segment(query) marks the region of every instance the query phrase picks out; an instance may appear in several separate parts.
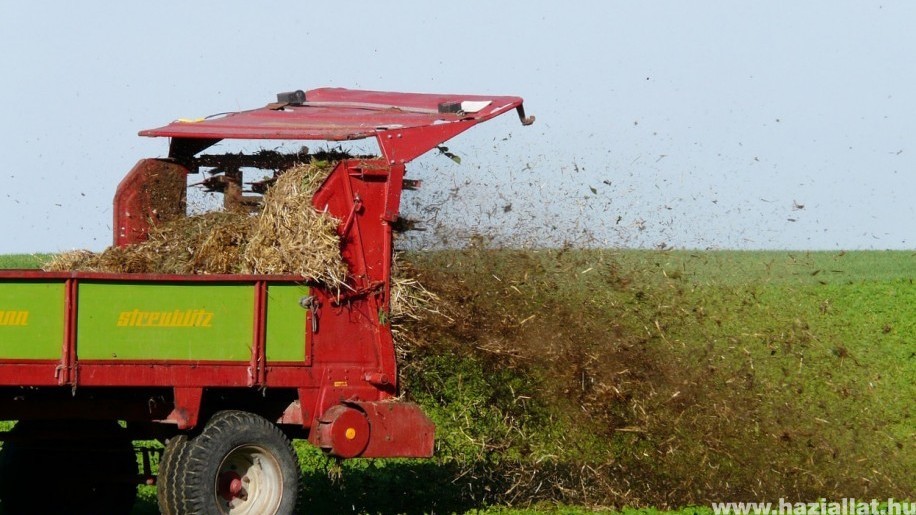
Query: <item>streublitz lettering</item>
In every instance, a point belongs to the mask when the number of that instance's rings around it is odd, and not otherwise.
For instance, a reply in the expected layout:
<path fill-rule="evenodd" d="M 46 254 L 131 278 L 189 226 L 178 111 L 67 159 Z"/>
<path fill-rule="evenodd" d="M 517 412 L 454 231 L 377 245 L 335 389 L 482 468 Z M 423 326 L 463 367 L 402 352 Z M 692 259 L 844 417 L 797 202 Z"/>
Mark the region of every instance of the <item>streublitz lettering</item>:
<path fill-rule="evenodd" d="M 24 326 L 28 325 L 29 311 L 17 311 L 0 311 L 0 326 Z"/>
<path fill-rule="evenodd" d="M 212 327 L 213 313 L 202 309 L 175 310 L 162 312 L 156 311 L 143 311 L 136 309 L 132 311 L 124 311 L 120 313 L 116 325 L 120 327 Z"/>

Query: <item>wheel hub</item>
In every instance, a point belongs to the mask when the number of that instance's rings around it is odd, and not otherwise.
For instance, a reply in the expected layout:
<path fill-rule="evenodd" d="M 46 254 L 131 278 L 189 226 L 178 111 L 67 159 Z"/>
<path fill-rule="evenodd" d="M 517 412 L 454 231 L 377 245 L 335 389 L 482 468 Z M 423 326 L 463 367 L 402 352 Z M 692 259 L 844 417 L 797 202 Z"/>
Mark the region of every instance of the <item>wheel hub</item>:
<path fill-rule="evenodd" d="M 221 513 L 228 515 L 259 515 L 275 513 L 283 497 L 282 474 L 279 463 L 271 454 L 257 446 L 249 445 L 239 447 L 230 452 L 223 460 L 217 472 L 215 493 L 216 501 Z"/>
<path fill-rule="evenodd" d="M 219 495 L 225 500 L 230 501 L 240 496 L 243 492 L 243 479 L 237 472 L 229 470 L 231 471 L 221 472 L 219 479 Z"/>

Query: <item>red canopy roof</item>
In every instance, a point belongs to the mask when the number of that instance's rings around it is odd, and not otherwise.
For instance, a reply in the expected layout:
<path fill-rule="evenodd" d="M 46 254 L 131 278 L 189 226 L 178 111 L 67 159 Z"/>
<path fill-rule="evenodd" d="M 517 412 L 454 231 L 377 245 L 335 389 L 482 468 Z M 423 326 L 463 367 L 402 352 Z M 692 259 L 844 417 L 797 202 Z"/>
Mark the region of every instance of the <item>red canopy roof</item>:
<path fill-rule="evenodd" d="M 401 162 L 412 159 L 473 125 L 522 106 L 523 101 L 520 97 L 452 94 L 423 94 L 367 91 L 336 88 L 322 88 L 305 92 L 306 101 L 300 104 L 271 104 L 259 109 L 222 114 L 198 120 L 177 120 L 163 127 L 141 131 L 141 136 L 220 140 L 225 139 L 288 139 L 340 141 L 377 137 L 384 153 L 393 160 L 396 154 Z M 451 104 L 453 112 L 440 112 L 442 104 Z"/>

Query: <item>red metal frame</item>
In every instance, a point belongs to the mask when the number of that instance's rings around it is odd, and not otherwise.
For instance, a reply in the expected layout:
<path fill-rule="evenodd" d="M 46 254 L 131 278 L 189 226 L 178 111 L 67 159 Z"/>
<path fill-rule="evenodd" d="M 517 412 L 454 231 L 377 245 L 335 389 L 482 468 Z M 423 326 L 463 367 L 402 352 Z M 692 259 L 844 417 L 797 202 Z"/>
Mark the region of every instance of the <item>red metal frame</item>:
<path fill-rule="evenodd" d="M 339 163 L 313 197 L 313 206 L 340 219 L 341 256 L 348 267 L 347 287 L 338 292 L 299 276 L 118 274 L 76 272 L 0 271 L 0 280 L 65 281 L 65 327 L 60 360 L 0 360 L 0 387 L 69 387 L 74 391 L 131 387 L 136 389 L 164 388 L 172 390 L 171 411 L 163 419 L 160 411 L 146 415 L 150 420 L 173 423 L 180 429 L 194 428 L 207 404 L 207 392 L 218 389 L 222 392 L 287 389 L 298 398 L 278 415 L 278 422 L 308 429 L 325 423 L 324 437 L 315 431 L 310 438 L 319 445 L 334 447 L 321 438 L 335 438 L 344 425 L 363 417 L 379 429 L 366 445 L 365 456 L 420 456 L 432 453 L 433 426 L 414 404 L 384 402 L 398 395 L 396 355 L 387 318 L 389 309 L 393 222 L 397 221 L 405 171 L 404 164 L 476 124 L 515 109 L 526 126 L 534 120 L 524 116 L 521 97 L 392 93 L 324 88 L 306 92 L 305 104 L 277 104 L 193 123 L 177 122 L 139 134 L 172 138 L 169 160 L 141 160 L 120 184 L 115 200 L 115 243 L 122 245 L 143 240 L 157 216 L 149 188 L 155 187 L 154 174 L 166 173 L 184 178 L 188 170 L 182 163 L 223 138 L 349 140 L 376 137 L 382 156 L 371 159 L 346 159 Z M 192 284 L 207 283 L 250 284 L 255 289 L 250 358 L 244 361 L 108 361 L 80 359 L 77 337 L 78 289 L 82 281 Z M 267 291 L 270 284 L 309 283 L 314 297 L 313 315 L 305 318 L 308 354 L 304 362 L 268 362 L 266 353 Z M 474 112 L 452 112 L 464 101 L 478 102 Z M 347 416 L 322 417 L 332 407 Z M 125 416 L 144 418 L 135 410 Z"/>
<path fill-rule="evenodd" d="M 522 106 L 523 101 L 520 97 L 452 94 L 395 93 L 334 88 L 321 88 L 305 91 L 306 101 L 303 105 L 281 104 L 270 104 L 262 108 L 220 115 L 196 121 L 177 121 L 163 127 L 141 131 L 140 136 L 166 137 L 201 140 L 244 139 L 282 139 L 340 141 L 377 137 L 386 140 L 388 132 L 406 129 L 421 129 L 391 140 L 390 148 L 416 148 L 422 145 L 410 137 L 440 133 L 441 140 L 433 144 L 421 144 L 428 150 L 454 135 L 445 137 L 441 127 L 457 123 L 462 126 L 480 123 Z M 490 103 L 476 112 L 439 113 L 439 105 L 464 101 Z"/>
<path fill-rule="evenodd" d="M 71 376 L 73 376 L 75 367 L 76 337 L 75 330 L 77 317 L 76 302 L 76 279 L 70 278 L 65 280 L 65 307 L 64 338 L 61 362 L 59 368 L 60 374 L 58 378 L 58 384 L 63 385 L 69 384 L 76 378 Z"/>
<path fill-rule="evenodd" d="M 253 386 L 265 384 L 266 380 L 264 372 L 266 362 L 265 347 L 266 332 L 267 290 L 267 285 L 266 281 L 256 281 L 255 286 L 253 337 L 252 353 L 249 371 L 249 379 L 248 386 Z"/>

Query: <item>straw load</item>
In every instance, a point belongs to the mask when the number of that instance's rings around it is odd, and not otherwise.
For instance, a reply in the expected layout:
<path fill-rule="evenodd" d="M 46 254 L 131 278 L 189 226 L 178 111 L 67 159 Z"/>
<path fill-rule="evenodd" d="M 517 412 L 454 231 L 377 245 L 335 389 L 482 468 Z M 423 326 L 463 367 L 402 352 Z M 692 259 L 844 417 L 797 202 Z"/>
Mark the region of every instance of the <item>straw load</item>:
<path fill-rule="evenodd" d="M 335 163 L 326 161 L 315 161 L 287 169 L 265 195 L 263 208 L 255 215 L 244 212 L 211 212 L 175 219 L 151 227 L 147 242 L 121 247 L 111 247 L 98 254 L 83 250 L 62 253 L 44 267 L 50 271 L 67 271 L 71 270 L 121 273 L 201 274 L 280 274 L 301 275 L 335 287 L 345 283 L 347 269 L 340 256 L 339 239 L 336 229 L 339 222 L 329 214 L 315 209 L 311 203 L 314 194 L 332 170 Z"/>
<path fill-rule="evenodd" d="M 281 176 L 265 195 L 264 207 L 254 221 L 254 226 L 243 255 L 244 268 L 252 273 L 273 274 L 296 274 L 314 278 L 330 285 L 339 285 L 345 282 L 347 270 L 340 256 L 340 242 L 337 230 L 339 221 L 327 213 L 314 209 L 311 204 L 313 196 L 333 168 L 331 164 L 323 161 L 292 169 Z"/>

